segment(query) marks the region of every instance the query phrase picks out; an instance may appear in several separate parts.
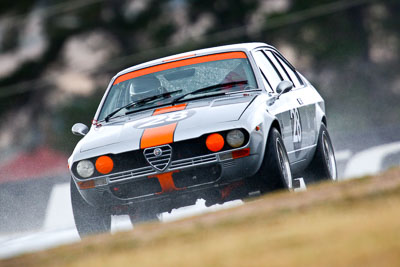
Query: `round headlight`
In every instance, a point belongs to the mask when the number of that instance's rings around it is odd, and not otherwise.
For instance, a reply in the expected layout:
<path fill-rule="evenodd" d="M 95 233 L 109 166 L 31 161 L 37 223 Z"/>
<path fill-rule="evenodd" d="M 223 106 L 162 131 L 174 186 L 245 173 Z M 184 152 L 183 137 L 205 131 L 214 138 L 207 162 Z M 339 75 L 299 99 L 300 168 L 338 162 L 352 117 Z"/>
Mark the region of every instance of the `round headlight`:
<path fill-rule="evenodd" d="M 77 171 L 80 176 L 84 178 L 87 178 L 93 175 L 94 171 L 94 166 L 92 162 L 88 160 L 81 160 L 77 165 Z"/>
<path fill-rule="evenodd" d="M 226 140 L 229 145 L 234 148 L 237 148 L 243 145 L 245 138 L 245 137 L 242 131 L 238 130 L 231 130 L 233 131 L 229 131 L 226 137 Z"/>

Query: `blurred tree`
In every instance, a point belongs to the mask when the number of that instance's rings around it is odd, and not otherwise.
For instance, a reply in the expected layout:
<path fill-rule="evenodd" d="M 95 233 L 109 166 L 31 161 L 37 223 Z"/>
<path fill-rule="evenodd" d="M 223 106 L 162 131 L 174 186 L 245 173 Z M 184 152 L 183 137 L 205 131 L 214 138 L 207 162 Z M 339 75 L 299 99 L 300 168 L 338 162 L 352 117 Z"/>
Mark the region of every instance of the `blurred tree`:
<path fill-rule="evenodd" d="M 34 2 L 36 1 L 26 0 L 13 1 L 11 0 L 0 1 L 0 15 L 9 14 L 17 15 L 22 14 L 24 14 L 30 11 L 36 3 Z"/>
<path fill-rule="evenodd" d="M 205 0 L 201 1 L 195 0 L 188 0 L 188 6 L 190 21 L 193 22 L 197 20 L 202 13 L 211 13 L 215 19 L 215 24 L 210 32 L 218 32 L 222 30 L 230 29 L 235 27 L 239 27 L 247 24 L 250 17 L 252 13 L 256 10 L 260 3 L 261 2 L 257 0 L 235 1 L 234 2 L 227 0 Z"/>
<path fill-rule="evenodd" d="M 238 0 L 234 1 L 220 0 L 113 0 L 90 0 L 84 1 L 40 0 L 32 1 L 23 0 L 19 1 L 4 1 L 0 3 L 0 58 L 15 57 L 15 67 L 9 69 L 7 75 L 2 75 L 0 67 L 0 114 L 10 117 L 22 107 L 26 108 L 30 119 L 25 127 L 38 132 L 48 132 L 42 140 L 58 144 L 59 140 L 66 140 L 71 122 L 80 121 L 89 123 L 107 83 L 107 79 L 123 68 L 148 60 L 174 53 L 220 44 L 250 41 L 262 41 L 277 45 L 286 44 L 295 52 L 295 58 L 306 58 L 309 63 L 298 68 L 310 73 L 309 77 L 319 86 L 324 96 L 329 98 L 327 103 L 338 110 L 338 115 L 347 112 L 357 114 L 371 106 L 378 107 L 379 100 L 387 98 L 390 105 L 395 106 L 400 96 L 395 84 L 398 76 L 400 41 L 399 21 L 400 3 L 396 1 L 290 0 Z M 25 19 L 39 11 L 46 45 L 42 52 L 33 57 L 23 58 L 21 39 L 30 20 Z M 72 93 L 63 103 L 54 102 L 52 95 L 64 95 L 66 90 L 55 78 L 73 72 L 96 88 L 88 95 Z M 92 48 L 94 54 L 105 58 L 91 69 L 67 63 L 66 50 L 71 48 L 72 40 Z M 100 33 L 102 43 L 94 47 L 90 38 L 84 38 L 95 32 Z M 107 57 L 102 54 L 107 42 L 118 48 Z M 396 119 L 400 113 L 391 112 L 386 121 Z M 52 127 L 43 127 L 43 120 L 51 121 Z M 70 150 L 73 142 L 66 141 L 65 150 Z M 51 136 L 58 136 L 66 131 L 65 137 L 57 140 Z M 75 51 L 78 58 L 81 51 Z M 2 18 L 8 18 L 7 24 Z M 74 46 L 76 50 L 83 46 Z M 4 119 L 0 124 L 4 128 Z"/>

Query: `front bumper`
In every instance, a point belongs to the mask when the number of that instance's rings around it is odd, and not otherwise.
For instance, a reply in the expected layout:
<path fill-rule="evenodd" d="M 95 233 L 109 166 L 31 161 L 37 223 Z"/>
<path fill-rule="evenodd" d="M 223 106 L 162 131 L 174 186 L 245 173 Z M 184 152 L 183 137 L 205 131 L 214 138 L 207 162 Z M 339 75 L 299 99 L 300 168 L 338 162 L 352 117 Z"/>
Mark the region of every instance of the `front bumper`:
<path fill-rule="evenodd" d="M 251 138 L 247 146 L 239 149 L 179 160 L 172 161 L 164 172 L 157 172 L 152 166 L 101 176 L 91 180 L 96 180 L 94 188 L 79 189 L 82 196 L 91 206 L 110 208 L 113 213 L 129 213 L 129 208 L 142 206 L 156 208 L 156 212 L 170 211 L 171 209 L 194 204 L 198 198 L 215 200 L 217 203 L 222 190 L 233 183 L 254 175 L 260 167 L 263 156 L 265 145 L 260 138 Z M 73 176 L 75 183 L 81 183 L 82 181 Z M 165 183 L 171 184 L 171 179 L 173 183 L 166 190 Z"/>

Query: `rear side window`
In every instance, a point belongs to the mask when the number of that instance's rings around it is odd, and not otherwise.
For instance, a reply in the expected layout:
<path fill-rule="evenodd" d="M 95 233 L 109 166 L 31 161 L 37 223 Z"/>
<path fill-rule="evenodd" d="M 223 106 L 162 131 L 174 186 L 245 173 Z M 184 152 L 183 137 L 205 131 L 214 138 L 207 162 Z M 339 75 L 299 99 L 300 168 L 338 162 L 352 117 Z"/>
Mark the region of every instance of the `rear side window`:
<path fill-rule="evenodd" d="M 264 51 L 270 61 L 276 68 L 283 80 L 291 81 L 288 74 L 287 73 L 284 69 L 283 67 L 271 51 Z"/>
<path fill-rule="evenodd" d="M 299 88 L 300 87 L 304 84 L 299 76 L 294 69 L 290 66 L 282 59 L 280 55 L 274 52 L 273 54 L 276 59 L 279 63 L 281 67 L 283 67 L 284 70 L 286 74 L 287 75 L 289 76 L 289 80 L 293 83 L 295 88 Z"/>
<path fill-rule="evenodd" d="M 281 76 L 277 71 L 274 65 L 272 65 L 271 61 L 266 57 L 263 51 L 258 51 L 254 53 L 254 58 L 256 62 L 262 73 L 262 74 L 265 79 L 271 90 L 275 91 L 276 88 L 279 83 L 283 80 Z"/>

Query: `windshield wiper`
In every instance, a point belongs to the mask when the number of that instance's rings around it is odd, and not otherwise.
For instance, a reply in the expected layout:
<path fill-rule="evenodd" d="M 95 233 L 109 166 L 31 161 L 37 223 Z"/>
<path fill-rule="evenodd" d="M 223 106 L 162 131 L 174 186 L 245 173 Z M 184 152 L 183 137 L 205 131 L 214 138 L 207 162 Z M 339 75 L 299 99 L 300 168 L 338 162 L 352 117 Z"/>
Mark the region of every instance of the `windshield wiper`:
<path fill-rule="evenodd" d="M 189 95 L 193 95 L 198 94 L 204 92 L 212 91 L 219 88 L 224 87 L 232 86 L 240 84 L 248 84 L 248 81 L 246 80 L 241 80 L 243 81 L 239 81 L 231 82 L 227 83 L 217 84 L 210 86 L 198 89 L 187 93 L 175 98 L 171 103 L 172 105 L 176 103 L 180 100 L 184 98 Z M 228 92 L 221 92 L 219 93 L 215 95 L 222 95 L 223 95 L 227 93 Z M 214 95 L 212 95 L 212 96 L 216 96 Z"/>
<path fill-rule="evenodd" d="M 157 95 L 147 97 L 140 100 L 135 101 L 131 102 L 126 105 L 116 109 L 108 115 L 106 116 L 104 120 L 107 122 L 108 122 L 110 118 L 111 118 L 116 114 L 123 109 L 128 109 L 132 107 L 133 106 L 140 106 L 144 104 L 155 100 L 169 97 L 172 94 L 178 93 L 182 91 L 180 88 L 179 90 L 168 92 L 167 92 Z"/>

